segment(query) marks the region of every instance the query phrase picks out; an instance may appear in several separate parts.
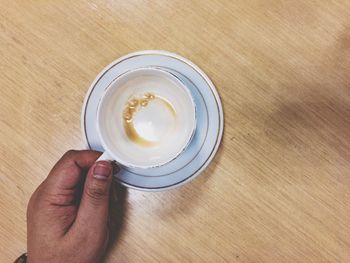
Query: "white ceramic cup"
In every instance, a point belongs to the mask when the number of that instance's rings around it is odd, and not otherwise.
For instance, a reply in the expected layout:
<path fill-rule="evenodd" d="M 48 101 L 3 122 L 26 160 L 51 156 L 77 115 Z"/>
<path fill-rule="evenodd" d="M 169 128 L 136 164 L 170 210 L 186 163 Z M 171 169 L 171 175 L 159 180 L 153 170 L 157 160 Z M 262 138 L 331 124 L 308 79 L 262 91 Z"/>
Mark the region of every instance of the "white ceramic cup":
<path fill-rule="evenodd" d="M 189 144 L 196 129 L 196 107 L 190 92 L 183 82 L 163 68 L 141 68 L 129 71 L 120 76 L 108 86 L 99 103 L 97 114 L 97 130 L 105 152 L 98 160 L 110 160 L 127 167 L 140 168 L 146 169 L 163 165 L 175 159 Z M 135 101 L 137 107 L 129 108 Z M 130 110 L 133 111 L 130 118 Z"/>

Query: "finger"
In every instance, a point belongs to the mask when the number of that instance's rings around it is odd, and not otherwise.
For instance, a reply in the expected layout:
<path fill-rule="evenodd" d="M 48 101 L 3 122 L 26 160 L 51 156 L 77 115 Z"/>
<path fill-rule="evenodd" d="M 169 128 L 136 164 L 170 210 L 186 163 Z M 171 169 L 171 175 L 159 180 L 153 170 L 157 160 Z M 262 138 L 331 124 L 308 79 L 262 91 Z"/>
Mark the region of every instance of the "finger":
<path fill-rule="evenodd" d="M 77 151 L 71 150 L 64 154 L 62 158 L 58 161 L 49 174 L 48 178 L 46 180 L 48 184 L 52 187 L 56 189 L 74 189 L 81 179 L 82 171 L 91 167 L 101 154 L 100 152 L 93 151 L 87 150 Z"/>
<path fill-rule="evenodd" d="M 85 182 L 84 189 L 77 217 L 76 223 L 88 229 L 96 231 L 101 230 L 103 231 L 106 228 L 108 219 L 109 196 L 110 188 L 112 181 L 112 173 L 113 169 L 111 163 L 107 161 L 98 161 L 90 168 Z"/>
<path fill-rule="evenodd" d="M 53 168 L 52 171 L 59 170 L 67 166 L 74 165 L 78 166 L 80 168 L 88 168 L 92 166 L 95 162 L 101 155 L 102 153 L 97 151 L 89 150 L 70 150 L 66 152 L 56 164 Z"/>

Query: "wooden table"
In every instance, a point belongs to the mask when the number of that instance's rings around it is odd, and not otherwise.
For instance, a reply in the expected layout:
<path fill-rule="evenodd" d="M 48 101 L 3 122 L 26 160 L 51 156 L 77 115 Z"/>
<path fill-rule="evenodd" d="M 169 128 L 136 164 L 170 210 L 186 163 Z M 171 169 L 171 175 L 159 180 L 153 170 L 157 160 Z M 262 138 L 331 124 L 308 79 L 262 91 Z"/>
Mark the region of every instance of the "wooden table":
<path fill-rule="evenodd" d="M 178 53 L 197 63 L 212 79 L 222 97 L 225 113 L 225 131 L 222 146 L 213 162 L 203 174 L 191 183 L 172 191 L 157 193 L 146 193 L 129 190 L 125 201 L 124 220 L 119 238 L 107 258 L 108 262 L 350 262 L 350 1 L 304 1 L 300 0 L 232 1 L 228 0 L 194 1 L 101 1 L 40 1 L 0 0 L 0 159 L 0 253 L 2 262 L 10 262 L 18 255 L 26 250 L 26 205 L 31 194 L 63 153 L 70 148 L 83 148 L 80 126 L 80 114 L 84 96 L 90 84 L 102 68 L 115 59 L 129 52 L 147 49 L 161 49 Z"/>

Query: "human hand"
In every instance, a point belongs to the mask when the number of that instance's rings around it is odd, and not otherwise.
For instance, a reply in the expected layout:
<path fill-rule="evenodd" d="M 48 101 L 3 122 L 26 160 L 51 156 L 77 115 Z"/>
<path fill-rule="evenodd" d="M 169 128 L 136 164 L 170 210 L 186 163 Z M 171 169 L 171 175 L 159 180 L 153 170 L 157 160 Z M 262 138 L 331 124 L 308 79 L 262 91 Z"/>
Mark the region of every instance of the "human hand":
<path fill-rule="evenodd" d="M 47 262 L 63 262 L 67 263 L 74 262 L 88 263 L 93 262 L 99 262 L 103 256 L 107 245 L 108 237 L 109 197 L 109 193 L 112 180 L 112 172 L 113 168 L 110 162 L 103 161 L 95 162 L 101 153 L 93 151 L 68 151 L 57 163 L 44 181 L 33 194 L 29 202 L 27 210 L 27 232 L 28 263 Z"/>

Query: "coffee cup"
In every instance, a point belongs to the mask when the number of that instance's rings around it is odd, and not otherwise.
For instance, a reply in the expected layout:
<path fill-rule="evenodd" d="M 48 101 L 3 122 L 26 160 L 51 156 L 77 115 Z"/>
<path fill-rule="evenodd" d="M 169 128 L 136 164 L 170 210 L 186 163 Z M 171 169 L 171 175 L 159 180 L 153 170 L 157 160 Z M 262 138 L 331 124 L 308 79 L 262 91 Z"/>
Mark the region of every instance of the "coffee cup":
<path fill-rule="evenodd" d="M 100 100 L 96 118 L 96 127 L 103 147 L 105 151 L 99 160 L 108 160 L 115 161 L 122 166 L 147 169 L 167 164 L 173 160 L 186 149 L 192 138 L 196 128 L 196 107 L 190 91 L 182 81 L 174 75 L 163 68 L 148 67 L 131 70 L 121 75 L 108 86 Z"/>

